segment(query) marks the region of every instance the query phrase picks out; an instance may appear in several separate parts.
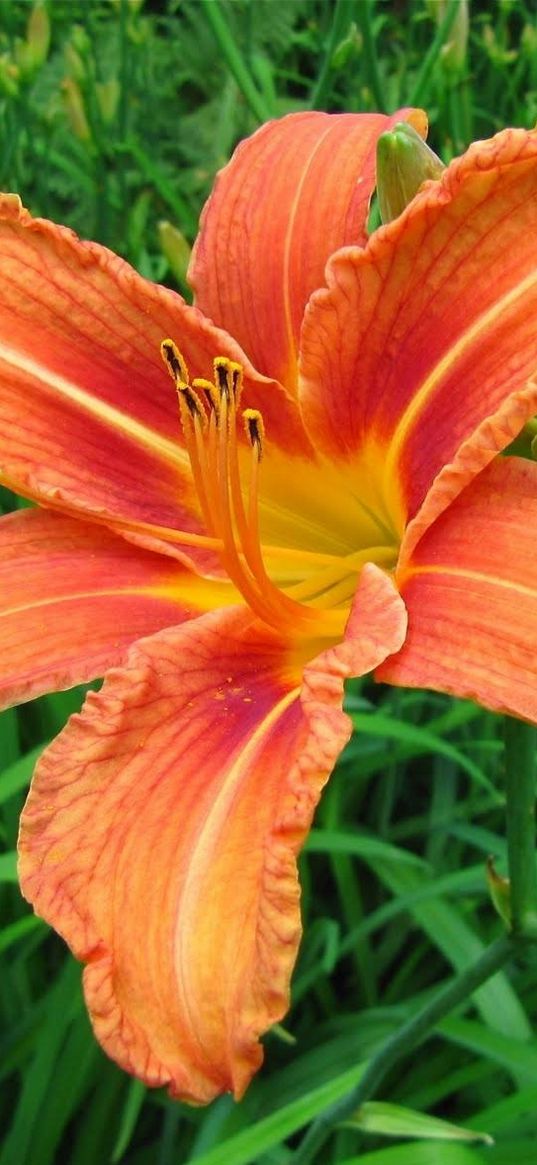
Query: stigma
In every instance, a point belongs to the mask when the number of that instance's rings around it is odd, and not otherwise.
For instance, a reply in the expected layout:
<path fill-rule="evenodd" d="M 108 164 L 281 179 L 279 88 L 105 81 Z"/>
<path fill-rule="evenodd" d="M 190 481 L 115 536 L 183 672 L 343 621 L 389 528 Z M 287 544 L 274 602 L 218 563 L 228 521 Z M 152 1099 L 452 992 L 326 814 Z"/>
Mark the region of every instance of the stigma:
<path fill-rule="evenodd" d="M 296 600 L 275 585 L 267 574 L 261 547 L 259 521 L 259 468 L 264 453 L 265 433 L 262 415 L 257 409 L 241 409 L 243 366 L 220 355 L 213 360 L 213 379 L 196 378 L 190 381 L 188 367 L 182 354 L 170 338 L 161 343 L 161 355 L 176 388 L 184 440 L 203 517 L 208 533 L 219 542 L 222 566 L 254 613 L 275 628 L 293 622 L 318 620 L 318 613 L 307 604 Z M 240 456 L 245 436 L 250 452 L 249 467 Z M 244 489 L 243 476 L 246 468 L 247 483 Z"/>

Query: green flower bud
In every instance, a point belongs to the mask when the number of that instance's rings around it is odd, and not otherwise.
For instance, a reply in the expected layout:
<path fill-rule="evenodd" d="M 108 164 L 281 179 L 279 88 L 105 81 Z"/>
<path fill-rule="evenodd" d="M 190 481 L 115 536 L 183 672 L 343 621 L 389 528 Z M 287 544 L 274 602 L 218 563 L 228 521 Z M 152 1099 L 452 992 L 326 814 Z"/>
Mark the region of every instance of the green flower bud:
<path fill-rule="evenodd" d="M 18 66 L 7 53 L 0 56 L 0 95 L 4 95 L 8 97 L 16 97 L 19 93 L 20 71 Z"/>
<path fill-rule="evenodd" d="M 111 124 L 115 119 L 121 91 L 119 81 L 115 78 L 110 78 L 107 82 L 95 82 L 95 90 L 100 112 L 103 122 L 107 125 Z"/>
<path fill-rule="evenodd" d="M 387 223 L 398 217 L 412 200 L 424 181 L 439 178 L 445 166 L 410 124 L 401 122 L 395 125 L 393 130 L 386 132 L 379 137 L 377 145 L 377 193 L 382 222 Z"/>
<path fill-rule="evenodd" d="M 191 247 L 181 231 L 167 221 L 159 221 L 158 226 L 158 235 L 161 250 L 167 261 L 177 281 L 185 286 L 186 276 L 191 254 Z"/>
<path fill-rule="evenodd" d="M 65 78 L 62 84 L 61 89 L 64 107 L 73 133 L 82 141 L 89 142 L 92 136 L 85 110 L 83 97 L 79 85 L 71 78 Z"/>
<path fill-rule="evenodd" d="M 457 11 L 449 32 L 447 41 L 442 48 L 439 63 L 447 73 L 459 74 L 465 65 L 469 33 L 469 9 L 468 0 L 459 0 Z M 447 0 L 429 0 L 428 8 L 430 16 L 440 25 L 446 13 Z"/>
<path fill-rule="evenodd" d="M 510 884 L 509 879 L 501 876 L 496 871 L 493 858 L 489 856 L 486 866 L 487 880 L 490 896 L 495 909 L 510 930 L 511 925 L 511 907 Z"/>
<path fill-rule="evenodd" d="M 28 21 L 26 39 L 31 54 L 32 64 L 36 71 L 47 58 L 49 49 L 51 32 L 49 15 L 44 4 L 38 1 L 33 8 Z"/>

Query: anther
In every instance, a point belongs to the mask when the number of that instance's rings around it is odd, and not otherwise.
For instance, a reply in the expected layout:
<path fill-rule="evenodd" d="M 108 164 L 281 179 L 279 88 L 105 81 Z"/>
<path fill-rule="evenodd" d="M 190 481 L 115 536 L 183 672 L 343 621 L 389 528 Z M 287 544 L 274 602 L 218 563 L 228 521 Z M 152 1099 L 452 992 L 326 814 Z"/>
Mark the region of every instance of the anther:
<path fill-rule="evenodd" d="M 188 384 L 189 379 L 188 368 L 182 355 L 173 340 L 168 338 L 163 340 L 160 347 L 161 355 L 165 363 L 172 378 L 177 385 L 179 382 Z"/>
<path fill-rule="evenodd" d="M 238 404 L 242 389 L 243 369 L 239 363 L 231 362 L 230 364 L 230 368 L 232 376 L 232 389 L 236 403 Z"/>
<path fill-rule="evenodd" d="M 218 417 L 220 401 L 220 394 L 218 389 L 214 383 L 204 378 L 194 378 L 192 382 L 192 386 L 198 393 L 202 393 L 205 400 L 210 410 L 214 411 Z"/>
<path fill-rule="evenodd" d="M 264 426 L 262 416 L 258 410 L 251 409 L 247 409 L 242 413 L 246 434 L 252 447 L 257 449 L 257 450 L 260 459 L 263 452 Z"/>
<path fill-rule="evenodd" d="M 230 369 L 229 365 L 230 363 L 228 359 L 224 357 L 216 357 L 213 362 L 215 378 L 215 383 L 219 389 L 222 395 L 230 396 L 231 384 Z"/>
<path fill-rule="evenodd" d="M 206 428 L 207 420 L 204 408 L 197 394 L 189 384 L 180 381 L 177 385 L 177 390 L 181 400 L 185 402 L 189 414 L 193 421 L 197 419 L 201 423 L 202 428 Z"/>
<path fill-rule="evenodd" d="M 215 383 L 222 395 L 226 395 L 229 400 L 231 396 L 237 405 L 242 388 L 242 378 L 243 374 L 242 365 L 236 362 L 230 360 L 226 357 L 216 357 L 213 362 L 215 379 Z"/>

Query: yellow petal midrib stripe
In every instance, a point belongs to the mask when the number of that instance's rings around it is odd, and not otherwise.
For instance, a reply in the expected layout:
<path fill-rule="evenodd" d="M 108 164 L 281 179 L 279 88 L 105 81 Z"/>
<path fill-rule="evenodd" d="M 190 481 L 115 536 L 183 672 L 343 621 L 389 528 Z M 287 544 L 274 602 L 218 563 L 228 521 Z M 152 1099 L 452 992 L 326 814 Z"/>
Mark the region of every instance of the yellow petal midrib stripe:
<path fill-rule="evenodd" d="M 466 353 L 476 339 L 506 311 L 537 285 L 537 271 L 534 270 L 524 279 L 483 312 L 465 330 L 451 346 L 448 351 L 437 363 L 413 395 L 399 421 L 391 438 L 385 465 L 386 480 L 394 474 L 395 465 L 401 454 L 401 448 L 411 429 L 416 423 L 435 391 L 446 375 Z"/>
<path fill-rule="evenodd" d="M 78 602 L 82 600 L 97 600 L 101 598 L 118 597 L 131 597 L 137 595 L 142 595 L 149 599 L 161 599 L 173 594 L 173 588 L 133 586 L 119 586 L 99 589 L 82 590 L 78 592 L 71 592 L 33 600 L 25 603 L 18 604 L 0 611 L 0 618 L 7 618 L 36 609 L 62 605 L 66 603 Z"/>
<path fill-rule="evenodd" d="M 199 887 L 204 884 L 207 869 L 210 864 L 214 847 L 219 841 L 241 782 L 248 777 L 249 768 L 263 740 L 268 738 L 279 720 L 300 696 L 300 686 L 285 693 L 255 727 L 244 745 L 233 760 L 220 788 L 216 789 L 212 804 L 206 818 L 201 825 L 189 859 L 188 868 L 181 894 L 174 940 L 175 964 L 177 968 L 178 989 L 188 1010 L 192 992 L 190 971 L 191 967 L 185 938 L 194 933 L 196 913 L 199 908 Z"/>
<path fill-rule="evenodd" d="M 180 579 L 178 583 L 159 584 L 146 586 L 141 585 L 127 586 L 123 585 L 65 593 L 21 603 L 0 611 L 0 619 L 15 616 L 34 610 L 87 600 L 91 601 L 103 598 L 131 598 L 142 595 L 148 602 L 156 601 L 173 603 L 178 606 L 191 605 L 204 611 L 241 602 L 241 595 L 225 580 L 215 580 L 213 586 L 211 581 L 192 574 L 186 579 Z"/>
<path fill-rule="evenodd" d="M 179 444 L 163 436 L 116 407 L 94 396 L 65 377 L 53 371 L 43 364 L 4 343 L 0 343 L 0 360 L 32 377 L 113 430 L 127 437 L 134 442 L 149 449 L 159 457 L 169 463 L 189 468 L 189 458 Z M 180 430 L 178 417 L 178 435 Z"/>
<path fill-rule="evenodd" d="M 409 567 L 398 581 L 400 587 L 416 576 L 431 575 L 439 575 L 475 581 L 503 588 L 533 598 L 537 598 L 537 586 L 534 588 L 512 580 L 480 571 L 446 565 L 420 565 Z"/>

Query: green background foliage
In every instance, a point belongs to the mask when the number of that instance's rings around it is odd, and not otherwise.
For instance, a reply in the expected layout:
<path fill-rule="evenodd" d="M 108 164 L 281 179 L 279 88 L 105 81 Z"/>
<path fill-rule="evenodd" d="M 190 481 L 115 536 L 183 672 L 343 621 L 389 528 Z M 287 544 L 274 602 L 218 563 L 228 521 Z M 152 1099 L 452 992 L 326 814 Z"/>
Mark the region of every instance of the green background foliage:
<path fill-rule="evenodd" d="M 239 1106 L 225 1096 L 205 1110 L 186 1107 L 131 1080 L 106 1059 L 92 1038 L 81 998 L 79 969 L 56 937 L 30 913 L 17 890 L 14 855 L 18 816 L 37 754 L 82 702 L 81 690 L 50 696 L 0 716 L 0 1165 L 184 1165 L 287 1165 L 305 1124 L 358 1080 L 365 1062 L 453 971 L 466 968 L 503 929 L 488 895 L 484 859 L 493 854 L 500 872 L 506 870 L 500 724 L 474 706 L 435 695 L 384 689 L 365 683 L 349 685 L 347 703 L 356 731 L 329 786 L 301 861 L 305 930 L 286 1027 L 266 1036 L 266 1065 Z M 432 146 L 445 160 L 507 124 L 530 126 L 537 120 L 537 26 L 534 3 L 506 0 L 470 3 L 468 30 L 460 0 L 98 0 L 51 0 L 44 4 L 0 0 L 0 188 L 19 191 L 29 208 L 115 248 L 145 275 L 187 292 L 184 269 L 203 200 L 237 141 L 265 119 L 305 107 L 358 111 L 420 103 L 430 112 Z M 353 1124 L 336 1130 L 316 1159 L 320 1165 L 534 1165 L 537 1158 L 537 1043 L 531 1031 L 537 1008 L 536 961 L 529 956 L 491 979 L 455 1013 L 441 1022 L 433 1038 L 388 1074 L 376 1099 Z M 436 1117 L 465 1127 L 466 1133 L 439 1126 Z M 494 1136 L 494 1147 L 475 1137 L 477 1130 Z M 4 492 L 5 509 L 16 503 Z"/>

